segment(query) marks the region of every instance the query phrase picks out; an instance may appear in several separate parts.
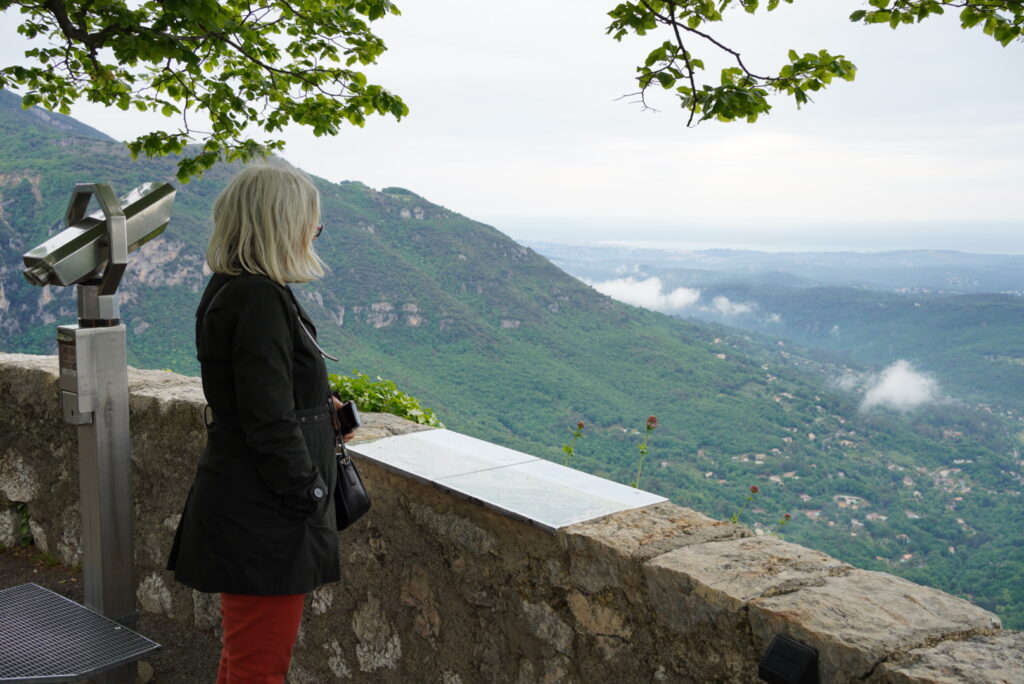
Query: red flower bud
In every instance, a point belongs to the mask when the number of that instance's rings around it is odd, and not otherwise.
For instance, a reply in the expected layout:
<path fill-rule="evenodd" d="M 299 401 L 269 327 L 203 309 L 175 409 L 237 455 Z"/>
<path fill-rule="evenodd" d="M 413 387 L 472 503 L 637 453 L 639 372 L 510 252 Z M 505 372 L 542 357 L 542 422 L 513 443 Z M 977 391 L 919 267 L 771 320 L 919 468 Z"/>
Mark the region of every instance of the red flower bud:
<path fill-rule="evenodd" d="M 750 492 L 754 494 L 758 493 L 760 488 L 756 485 L 752 485 L 751 487 L 750 485 Z"/>
<path fill-rule="evenodd" d="M 787 512 L 784 516 L 785 520 L 790 520 L 792 516 L 788 513 Z"/>
<path fill-rule="evenodd" d="M 581 421 L 577 423 L 577 429 L 582 430 L 585 426 L 584 422 L 582 421 Z"/>
<path fill-rule="evenodd" d="M 657 424 L 657 419 L 654 415 L 649 416 L 646 422 L 646 426 L 648 430 L 652 430 L 656 428 Z"/>

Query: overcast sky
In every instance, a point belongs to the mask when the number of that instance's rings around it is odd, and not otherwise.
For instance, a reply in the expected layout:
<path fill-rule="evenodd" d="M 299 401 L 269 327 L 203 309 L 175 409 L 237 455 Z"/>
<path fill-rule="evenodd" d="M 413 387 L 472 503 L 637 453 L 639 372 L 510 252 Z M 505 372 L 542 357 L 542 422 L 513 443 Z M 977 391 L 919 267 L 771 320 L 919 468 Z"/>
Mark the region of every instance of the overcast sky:
<path fill-rule="evenodd" d="M 660 113 L 645 112 L 618 97 L 633 90 L 633 68 L 654 45 L 651 39 L 628 39 L 620 45 L 603 34 L 612 2 L 519 0 L 514 2 L 398 2 L 404 15 L 377 23 L 390 48 L 370 76 L 404 97 L 413 111 L 405 121 L 373 120 L 363 129 L 349 128 L 333 139 L 318 139 L 300 130 L 288 131 L 287 160 L 329 180 L 360 180 L 375 188 L 398 185 L 521 239 L 663 241 L 681 244 L 751 245 L 775 249 L 951 248 L 972 251 L 1023 253 L 1021 201 L 1024 172 L 1024 43 L 1003 48 L 979 31 L 961 31 L 953 15 L 897 30 L 849 24 L 846 15 L 864 4 L 856 0 L 804 0 L 752 17 L 737 12 L 715 29 L 716 36 L 742 52 L 747 65 L 761 74 L 777 71 L 789 47 L 802 52 L 824 48 L 844 54 L 860 67 L 855 83 L 838 82 L 799 112 L 789 100 L 775 100 L 772 114 L 754 125 L 710 123 L 686 130 L 684 115 L 668 97 L 659 101 Z M 169 121 L 81 105 L 72 115 L 116 137 L 128 137 Z M 5 64 L 18 58 L 16 41 L 9 40 L 17 14 L 2 15 Z"/>

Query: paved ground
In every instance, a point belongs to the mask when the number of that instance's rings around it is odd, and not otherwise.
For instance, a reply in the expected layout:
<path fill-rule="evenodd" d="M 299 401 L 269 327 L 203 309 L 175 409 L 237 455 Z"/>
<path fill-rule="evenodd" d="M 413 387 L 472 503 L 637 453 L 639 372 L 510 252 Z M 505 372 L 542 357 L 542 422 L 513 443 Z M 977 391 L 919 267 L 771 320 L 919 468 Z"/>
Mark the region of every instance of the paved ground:
<path fill-rule="evenodd" d="M 154 684 L 196 684 L 213 683 L 216 678 L 216 668 L 220 647 L 218 635 L 211 631 L 201 631 L 188 628 L 165 617 L 143 612 L 137 631 L 160 644 L 162 648 L 146 660 L 140 671 Z M 63 566 L 50 564 L 32 547 L 0 550 L 0 590 L 31 582 L 80 602 L 83 594 L 81 573 Z"/>

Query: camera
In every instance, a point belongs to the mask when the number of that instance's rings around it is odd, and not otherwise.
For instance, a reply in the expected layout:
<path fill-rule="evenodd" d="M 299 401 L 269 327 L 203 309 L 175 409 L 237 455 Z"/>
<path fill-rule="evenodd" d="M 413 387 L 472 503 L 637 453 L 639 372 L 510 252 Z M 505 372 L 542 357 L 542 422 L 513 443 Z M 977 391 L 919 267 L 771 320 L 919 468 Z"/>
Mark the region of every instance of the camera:
<path fill-rule="evenodd" d="M 362 424 L 361 417 L 358 409 L 353 401 L 346 401 L 337 410 L 337 414 L 339 422 L 339 434 L 345 435 L 353 431 Z"/>

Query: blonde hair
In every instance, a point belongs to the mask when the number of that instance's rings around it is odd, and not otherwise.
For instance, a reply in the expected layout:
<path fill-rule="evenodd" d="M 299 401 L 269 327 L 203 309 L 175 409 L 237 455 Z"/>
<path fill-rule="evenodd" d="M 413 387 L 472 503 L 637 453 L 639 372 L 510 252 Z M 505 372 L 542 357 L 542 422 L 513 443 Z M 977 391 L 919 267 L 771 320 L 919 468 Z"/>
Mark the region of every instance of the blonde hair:
<path fill-rule="evenodd" d="M 236 175 L 218 197 L 213 208 L 214 229 L 206 254 L 207 263 L 214 272 L 235 275 L 245 272 L 265 275 L 280 284 L 309 281 L 324 275 L 323 263 L 312 248 L 313 230 L 319 218 L 319 194 L 307 175 L 293 167 L 280 163 L 250 165 Z"/>

